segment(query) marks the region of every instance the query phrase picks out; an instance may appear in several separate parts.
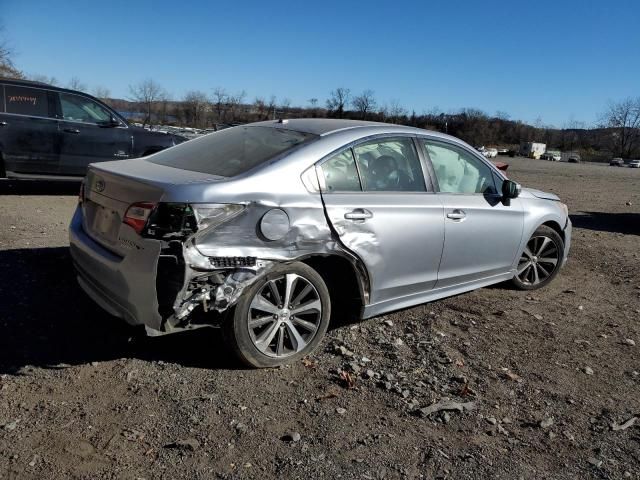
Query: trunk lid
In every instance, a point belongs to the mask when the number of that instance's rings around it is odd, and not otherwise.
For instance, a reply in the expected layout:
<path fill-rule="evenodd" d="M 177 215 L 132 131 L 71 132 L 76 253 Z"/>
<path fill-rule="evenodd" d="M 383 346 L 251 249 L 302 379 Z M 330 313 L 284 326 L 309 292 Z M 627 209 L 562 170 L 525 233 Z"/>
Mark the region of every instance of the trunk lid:
<path fill-rule="evenodd" d="M 103 162 L 89 166 L 84 188 L 84 198 L 82 206 L 83 216 L 83 229 L 89 236 L 104 247 L 117 254 L 123 256 L 132 251 L 131 245 L 139 237 L 131 227 L 122 223 L 129 205 L 139 202 L 157 203 L 161 201 L 166 190 L 177 185 L 191 185 L 197 183 L 210 183 L 221 178 L 154 164 L 138 159 L 112 162 Z"/>

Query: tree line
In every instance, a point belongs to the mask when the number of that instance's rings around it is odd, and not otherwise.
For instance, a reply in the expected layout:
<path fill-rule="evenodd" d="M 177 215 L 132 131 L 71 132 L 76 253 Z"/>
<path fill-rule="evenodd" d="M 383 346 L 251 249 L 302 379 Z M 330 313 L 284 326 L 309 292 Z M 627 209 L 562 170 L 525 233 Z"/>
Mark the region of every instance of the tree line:
<path fill-rule="evenodd" d="M 108 88 L 99 85 L 91 89 L 74 75 L 65 86 L 73 90 L 88 91 L 120 112 L 128 112 L 143 124 L 177 125 L 202 129 L 213 128 L 220 124 L 241 123 L 279 118 L 339 118 L 378 121 L 407 125 L 447 133 L 460 138 L 475 146 L 501 146 L 514 149 L 522 142 L 538 141 L 547 144 L 547 149 L 578 152 L 586 160 L 606 160 L 612 157 L 640 158 L 640 96 L 606 104 L 595 126 L 588 127 L 582 122 L 571 120 L 560 128 L 544 125 L 540 118 L 532 125 L 513 119 L 505 112 L 497 112 L 492 115 L 478 109 L 466 108 L 453 112 L 444 112 L 436 107 L 419 113 L 404 107 L 395 99 L 380 104 L 371 88 L 353 93 L 349 88 L 339 87 L 329 92 L 326 100 L 322 102 L 316 97 L 309 98 L 306 105 L 295 105 L 287 98 L 257 96 L 250 100 L 245 90 L 232 92 L 222 87 L 214 87 L 209 93 L 191 89 L 179 98 L 173 98 L 155 79 L 149 78 L 129 86 L 128 98 L 121 99 L 113 98 Z M 0 25 L 0 77 L 23 78 L 54 85 L 61 85 L 57 78 L 40 75 L 26 75 L 12 63 L 12 52 L 2 34 Z"/>

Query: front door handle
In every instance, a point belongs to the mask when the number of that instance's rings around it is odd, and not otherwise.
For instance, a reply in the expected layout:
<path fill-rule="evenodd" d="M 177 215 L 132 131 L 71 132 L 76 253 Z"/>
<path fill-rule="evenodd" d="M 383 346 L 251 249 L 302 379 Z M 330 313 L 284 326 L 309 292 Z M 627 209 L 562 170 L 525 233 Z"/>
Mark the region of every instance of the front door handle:
<path fill-rule="evenodd" d="M 446 215 L 449 219 L 457 220 L 461 220 L 465 218 L 466 218 L 466 214 L 463 210 L 457 209 L 456 209 Z"/>
<path fill-rule="evenodd" d="M 344 214 L 344 218 L 350 220 L 365 220 L 373 217 L 373 213 L 368 210 L 359 208 Z"/>
<path fill-rule="evenodd" d="M 0 126 L 6 126 L 9 124 L 5 121 L 0 121 Z"/>
<path fill-rule="evenodd" d="M 65 127 L 64 132 L 70 133 L 77 134 L 81 133 L 79 129 L 71 128 L 66 128 Z"/>

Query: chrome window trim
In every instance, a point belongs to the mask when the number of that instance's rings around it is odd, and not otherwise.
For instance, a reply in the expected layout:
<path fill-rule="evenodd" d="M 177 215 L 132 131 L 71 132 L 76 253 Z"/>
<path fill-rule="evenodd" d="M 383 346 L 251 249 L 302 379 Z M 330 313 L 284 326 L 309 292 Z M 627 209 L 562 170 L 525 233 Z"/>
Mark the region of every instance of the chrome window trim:
<path fill-rule="evenodd" d="M 32 118 L 48 120 L 53 121 L 59 121 L 60 119 L 56 117 L 46 117 L 34 115 L 28 115 L 11 113 L 4 111 L 6 112 L 1 112 L 6 115 L 10 115 L 19 117 Z"/>

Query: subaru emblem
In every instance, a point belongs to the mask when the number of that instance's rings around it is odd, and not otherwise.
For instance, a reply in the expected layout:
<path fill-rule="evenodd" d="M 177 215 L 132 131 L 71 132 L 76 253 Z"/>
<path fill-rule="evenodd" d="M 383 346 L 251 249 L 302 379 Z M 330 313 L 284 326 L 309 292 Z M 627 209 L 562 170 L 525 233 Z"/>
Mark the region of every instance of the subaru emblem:
<path fill-rule="evenodd" d="M 103 192 L 105 189 L 105 183 L 103 180 L 99 179 L 95 181 L 95 191 L 99 192 Z"/>

